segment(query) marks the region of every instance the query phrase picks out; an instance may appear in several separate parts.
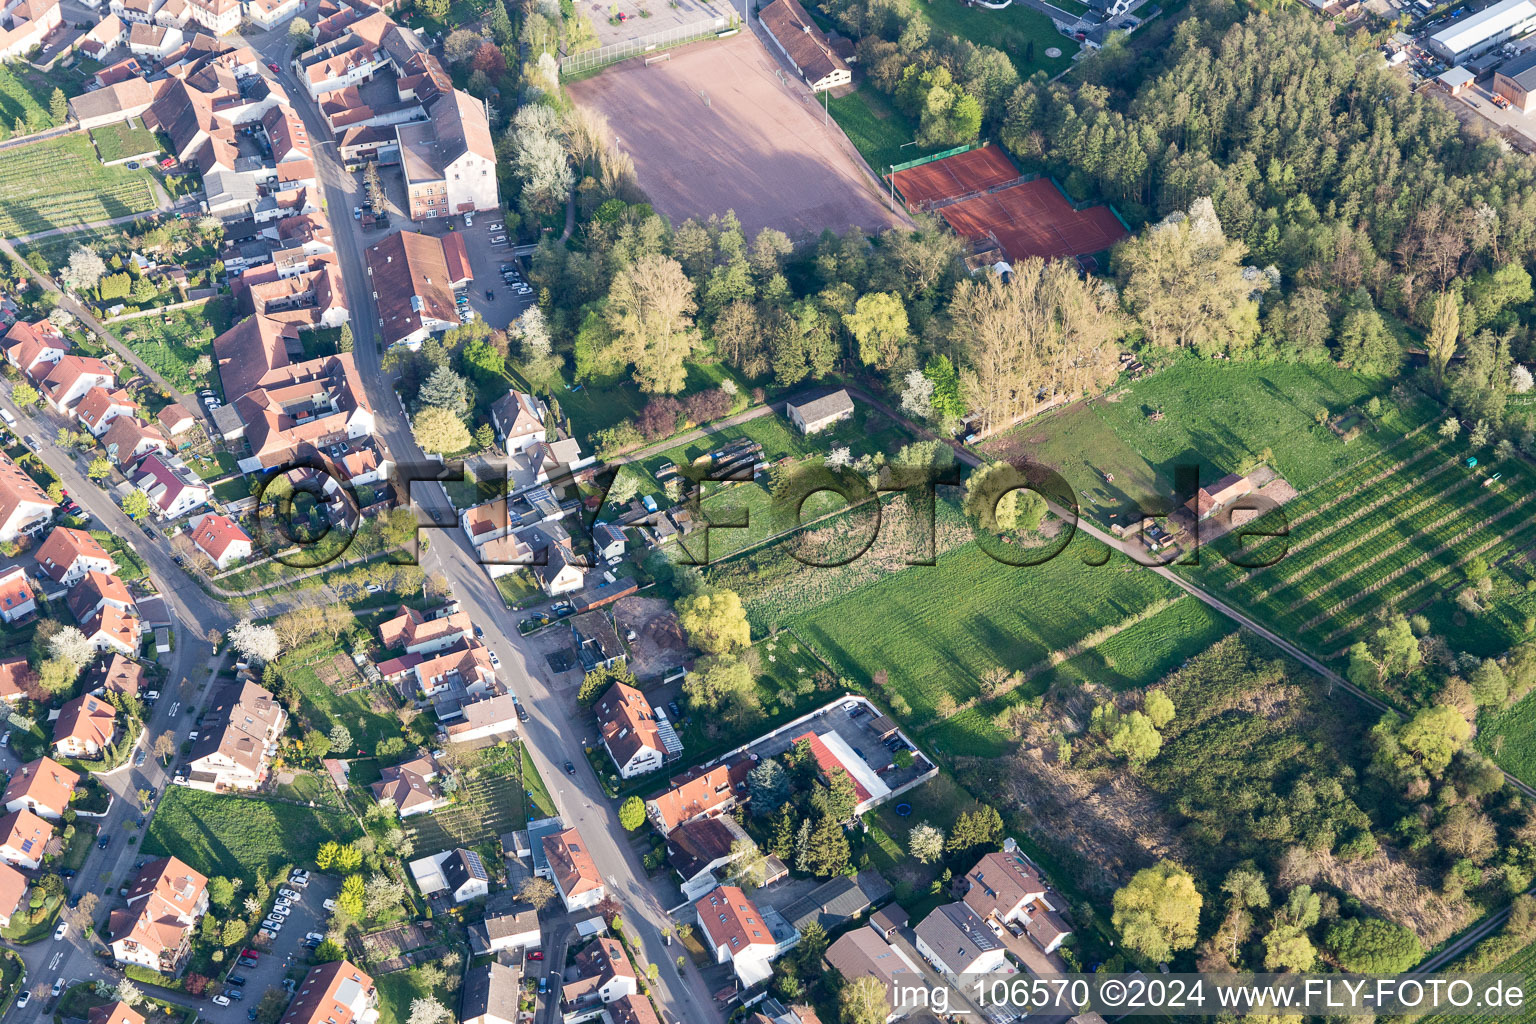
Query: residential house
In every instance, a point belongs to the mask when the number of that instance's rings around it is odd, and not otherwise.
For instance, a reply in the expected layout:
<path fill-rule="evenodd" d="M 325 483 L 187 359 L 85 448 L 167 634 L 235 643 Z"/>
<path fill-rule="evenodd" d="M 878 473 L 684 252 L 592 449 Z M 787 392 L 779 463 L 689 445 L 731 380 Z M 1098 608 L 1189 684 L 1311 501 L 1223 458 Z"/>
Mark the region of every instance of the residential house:
<path fill-rule="evenodd" d="M 297 13 L 303 7 L 303 0 L 247 0 L 246 5 L 248 16 L 252 22 L 264 30 L 271 30 Z"/>
<path fill-rule="evenodd" d="M 521 993 L 521 979 L 516 970 L 493 961 L 470 969 L 463 979 L 459 1019 L 460 1024 L 518 1024 Z"/>
<path fill-rule="evenodd" d="M 108 920 L 107 941 L 118 964 L 137 964 L 153 971 L 174 975 L 178 972 L 190 950 L 193 932 L 200 919 L 208 910 L 207 878 L 173 855 L 151 861 L 143 866 L 128 893 L 125 907 L 112 911 Z"/>
<path fill-rule="evenodd" d="M 376 801 L 392 803 L 402 818 L 432 811 L 444 806 L 450 802 L 435 781 L 439 776 L 439 766 L 429 753 L 423 753 L 412 760 L 382 769 L 380 780 L 370 785 Z"/>
<path fill-rule="evenodd" d="M 379 1018 L 377 991 L 373 979 L 350 962 L 343 960 L 315 966 L 305 976 L 279 1024 L 371 1024 Z"/>
<path fill-rule="evenodd" d="M 216 513 L 205 513 L 191 520 L 191 536 L 194 547 L 208 557 L 217 570 L 224 570 L 252 556 L 252 539 L 236 522 L 227 516 Z"/>
<path fill-rule="evenodd" d="M 63 766 L 51 758 L 45 756 L 16 768 L 12 774 L 0 799 L 8 813 L 25 808 L 42 817 L 53 820 L 59 820 L 70 803 L 81 775 Z"/>
<path fill-rule="evenodd" d="M 496 155 L 484 102 L 456 89 L 450 89 L 429 105 L 429 119 L 400 124 L 396 129 L 401 165 L 406 180 L 410 219 L 418 221 L 499 208 L 496 173 Z"/>
<path fill-rule="evenodd" d="M 496 401 L 491 408 L 492 421 L 497 435 L 508 455 L 522 452 L 537 443 L 546 440 L 545 420 L 548 413 L 546 404 L 534 395 L 513 389 Z"/>
<path fill-rule="evenodd" d="M 43 45 L 48 36 L 61 26 L 63 20 L 61 6 L 58 0 L 13 0 L 3 7 L 4 22 L 0 22 L 0 60 L 10 61 L 27 55 L 30 51 Z"/>
<path fill-rule="evenodd" d="M 0 574 L 0 619 L 9 624 L 18 622 L 35 613 L 36 609 L 35 596 L 25 569 L 18 564 Z"/>
<path fill-rule="evenodd" d="M 134 611 L 121 609 L 114 605 L 105 604 L 80 624 L 80 628 L 97 651 L 110 651 L 127 656 L 137 655 L 143 625 Z"/>
<path fill-rule="evenodd" d="M 586 909 L 596 905 L 604 898 L 605 890 L 604 882 L 578 830 L 571 828 L 543 838 L 543 851 L 546 867 L 542 873 L 553 881 L 567 911 Z"/>
<path fill-rule="evenodd" d="M 0 817 L 0 860 L 15 867 L 35 870 L 40 867 L 46 848 L 53 837 L 53 825 L 26 808 L 22 808 Z"/>
<path fill-rule="evenodd" d="M 623 996 L 607 1006 L 606 1011 L 610 1024 L 662 1024 L 648 997 L 639 993 L 631 995 Z"/>
<path fill-rule="evenodd" d="M 446 649 L 462 641 L 470 641 L 473 636 L 473 625 L 467 613 L 456 611 L 445 614 L 427 615 L 402 605 L 401 614 L 380 624 L 379 633 L 382 645 L 387 649 L 403 648 L 407 654 L 426 654 Z"/>
<path fill-rule="evenodd" d="M 1019 925 L 1045 953 L 1053 953 L 1072 931 L 1058 912 L 1058 905 L 1065 906 L 1064 902 L 1045 882 L 1038 868 L 1017 846 L 1016 840 L 1005 838 L 1003 850 L 987 853 L 965 877 L 966 887 L 962 901 L 998 931 L 1009 925 Z"/>
<path fill-rule="evenodd" d="M 560 547 L 549 548 L 545 563 L 533 565 L 533 573 L 542 588 L 549 597 L 557 597 L 581 589 L 585 581 L 585 573 L 573 554 Z"/>
<path fill-rule="evenodd" d="M 113 653 L 108 659 L 100 663 L 93 674 L 90 686 L 90 692 L 100 695 L 110 692 L 115 692 L 137 697 L 140 694 L 144 680 L 144 669 L 140 664 L 125 657 L 119 653 Z"/>
<path fill-rule="evenodd" d="M 694 903 L 694 908 L 700 927 L 700 938 L 717 963 L 731 963 L 735 974 L 744 987 L 750 987 L 767 980 L 772 973 L 771 962 L 799 942 L 799 934 L 780 919 L 772 925 L 738 886 L 721 885 Z"/>
<path fill-rule="evenodd" d="M 86 1024 L 146 1024 L 145 1017 L 126 1003 L 119 1000 L 90 1008 L 87 1012 Z"/>
<path fill-rule="evenodd" d="M 640 690 L 621 682 L 615 682 L 599 699 L 594 708 L 603 742 L 623 779 L 629 779 L 662 768 L 666 753 L 652 708 Z"/>
<path fill-rule="evenodd" d="M 87 572 L 67 595 L 67 604 L 77 621 L 83 623 L 88 620 L 104 607 L 112 607 L 120 611 L 131 612 L 135 609 L 135 600 L 121 579 L 114 575 L 92 570 Z"/>
<path fill-rule="evenodd" d="M 87 531 L 59 526 L 55 528 L 33 554 L 42 572 L 57 583 L 71 587 L 89 572 L 112 574 L 118 570 L 117 564 L 100 542 Z"/>
<path fill-rule="evenodd" d="M 599 610 L 583 613 L 570 620 L 572 637 L 583 672 L 588 672 L 622 663 L 626 655 L 613 624 L 605 612 Z"/>
<path fill-rule="evenodd" d="M 575 957 L 576 978 L 565 983 L 562 989 L 562 1008 L 568 1016 L 578 1014 L 638 992 L 638 979 L 621 942 L 609 936 L 600 936 Z"/>
<path fill-rule="evenodd" d="M 615 525 L 604 522 L 597 522 L 594 527 L 592 537 L 595 554 L 600 560 L 611 561 L 622 556 L 627 548 L 627 540 L 623 531 Z"/>
<path fill-rule="evenodd" d="M 456 232 L 439 237 L 404 231 L 391 235 L 367 249 L 365 254 L 374 296 L 379 305 L 380 328 L 387 345 L 403 345 L 415 350 L 428 337 L 460 326 L 453 290 L 470 280 L 469 262 L 462 237 Z"/>
<path fill-rule="evenodd" d="M 775 0 L 757 11 L 759 22 L 780 51 L 815 93 L 851 84 L 851 71 L 847 63 L 838 55 L 825 35 L 796 0 Z"/>
<path fill-rule="evenodd" d="M 8 927 L 12 918 L 23 909 L 22 903 L 27 893 L 29 883 L 27 877 L 9 864 L 0 863 L 0 927 Z M 142 1017 L 137 1024 L 143 1024 Z"/>
<path fill-rule="evenodd" d="M 471 639 L 435 653 L 415 666 L 414 672 L 418 689 L 423 696 L 429 698 L 444 692 L 461 692 L 467 696 L 490 692 L 495 687 L 496 677 L 494 668 L 490 663 L 488 650 L 480 643 Z"/>
<path fill-rule="evenodd" d="M 151 507 L 159 518 L 170 520 L 177 519 L 206 503 L 212 495 L 211 489 L 179 459 L 154 452 L 145 456 L 139 464 L 132 479 L 133 485 L 149 498 Z"/>
<path fill-rule="evenodd" d="M 126 44 L 128 39 L 128 26 L 118 15 L 110 13 L 82 36 L 77 44 L 78 50 L 99 63 L 105 63 L 103 58 L 113 50 Z"/>
<path fill-rule="evenodd" d="M 460 848 L 447 851 L 413 861 L 408 866 L 423 895 L 447 892 L 457 904 L 487 895 L 489 886 L 488 874 L 477 852 Z"/>
<path fill-rule="evenodd" d="M 49 406 L 57 413 L 72 418 L 75 408 L 92 388 L 115 389 L 115 376 L 110 366 L 98 358 L 67 354 L 50 366 L 39 367 L 33 376 L 38 390 Z"/>
<path fill-rule="evenodd" d="M 510 692 L 469 701 L 460 705 L 458 718 L 447 721 L 444 728 L 452 742 L 464 742 L 496 736 L 510 736 L 516 732 L 518 721 L 516 700 Z"/>
<path fill-rule="evenodd" d="M 116 713 L 114 708 L 104 700 L 90 694 L 85 694 L 63 705 L 54 724 L 53 748 L 64 755 L 79 758 L 99 758 L 112 743 L 116 730 Z"/>
<path fill-rule="evenodd" d="M 32 696 L 37 693 L 38 675 L 31 668 L 25 656 L 0 660 L 0 701 L 13 702 Z"/>
<path fill-rule="evenodd" d="M 271 692 L 253 682 L 238 681 L 219 687 L 204 714 L 203 724 L 188 761 L 187 785 L 209 791 L 247 791 L 257 789 L 265 779 L 287 721 L 287 714 Z"/>
<path fill-rule="evenodd" d="M 114 418 L 102 437 L 102 443 L 107 455 L 119 469 L 125 469 L 150 452 L 167 452 L 169 448 L 167 441 L 157 428 L 133 415 L 123 415 Z"/>
<path fill-rule="evenodd" d="M 5 354 L 6 361 L 28 377 L 46 376 L 47 369 L 64 357 L 72 346 L 59 328 L 46 318 L 33 323 L 17 321 L 6 331 L 0 344 Z"/>
<path fill-rule="evenodd" d="M 14 542 L 22 533 L 35 533 L 47 525 L 51 520 L 55 505 L 38 484 L 4 453 L 0 451 L 0 543 Z"/>
<path fill-rule="evenodd" d="M 76 407 L 76 417 L 92 436 L 100 439 L 117 417 L 133 414 L 138 407 L 126 390 L 121 389 L 111 390 L 101 387 L 92 387 Z"/>
<path fill-rule="evenodd" d="M 884 988 L 888 1011 L 887 1022 L 903 1014 L 908 1007 L 897 1010 L 893 994 L 900 987 L 926 988 L 927 984 L 919 967 L 900 947 L 894 946 L 869 928 L 857 928 L 843 935 L 826 950 L 825 961 L 849 982 L 861 977 L 875 977 Z"/>
<path fill-rule="evenodd" d="M 746 778 L 753 764 L 748 758 L 739 758 L 731 762 L 714 766 L 704 771 L 673 779 L 673 788 L 647 802 L 647 813 L 655 828 L 665 837 L 681 824 L 708 817 L 716 817 L 732 810 L 748 799 Z"/>
<path fill-rule="evenodd" d="M 531 905 L 507 901 L 504 896 L 516 900 L 510 893 L 500 893 L 490 898 L 486 905 L 486 914 L 482 920 L 468 925 L 469 939 L 473 955 L 480 956 L 505 950 L 536 949 L 541 947 L 541 933 L 537 913 Z"/>
<path fill-rule="evenodd" d="M 161 429 L 170 437 L 174 438 L 191 429 L 195 425 L 196 420 L 193 414 L 178 404 L 171 404 L 162 409 L 157 415 L 157 420 Z"/>
<path fill-rule="evenodd" d="M 915 946 L 918 952 L 938 970 L 954 982 L 970 976 L 1010 970 L 1003 943 L 982 918 L 963 902 L 940 905 L 915 927 Z"/>
<path fill-rule="evenodd" d="M 666 839 L 667 860 L 682 880 L 681 889 L 686 900 L 696 900 L 716 887 L 725 877 L 720 873 L 748 850 L 757 847 L 737 822 L 729 814 L 716 817 L 693 820 L 678 826 L 669 833 Z"/>

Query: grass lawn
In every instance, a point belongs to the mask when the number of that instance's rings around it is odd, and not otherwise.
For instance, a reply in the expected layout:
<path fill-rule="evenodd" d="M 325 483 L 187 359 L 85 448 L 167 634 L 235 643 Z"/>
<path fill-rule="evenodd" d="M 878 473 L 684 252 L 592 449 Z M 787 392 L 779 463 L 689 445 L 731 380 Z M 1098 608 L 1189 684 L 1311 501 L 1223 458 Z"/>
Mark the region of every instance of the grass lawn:
<path fill-rule="evenodd" d="M 0 67 L 0 138 L 8 138 L 14 134 L 13 128 L 18 119 L 35 128 L 53 126 L 53 121 L 49 109 L 52 88 L 45 83 L 35 81 L 31 75 L 19 75 L 10 64 Z"/>
<path fill-rule="evenodd" d="M 312 864 L 319 846 L 329 840 L 349 842 L 361 833 L 352 815 L 257 799 L 213 794 L 185 787 L 168 787 L 140 848 L 146 856 L 177 855 L 195 869 L 209 876 L 239 877 L 251 883 L 259 870 L 272 874 L 285 863 Z"/>
<path fill-rule="evenodd" d="M 765 717 L 743 727 L 685 712 L 679 732 L 688 760 L 695 763 L 707 761 L 778 726 L 829 702 L 832 694 L 818 689 L 818 674 L 823 668 L 811 651 L 792 634 L 782 633 L 776 637 L 761 640 L 752 648 L 759 670 L 755 686 Z M 601 761 L 610 772 L 613 764 L 600 746 Z M 653 779 L 648 786 L 640 788 L 656 788 Z"/>
<path fill-rule="evenodd" d="M 136 119 L 131 122 L 122 122 L 94 129 L 89 133 L 102 161 L 108 163 L 160 152 L 161 146 L 154 133 L 144 128 L 140 120 Z"/>
<path fill-rule="evenodd" d="M 894 107 L 889 98 L 866 83 L 845 96 L 831 98 L 827 101 L 831 115 L 877 174 L 883 175 L 890 166 L 927 155 L 938 150 L 913 145 L 917 132 L 917 123 Z"/>
<path fill-rule="evenodd" d="M 213 365 L 212 340 L 231 326 L 232 313 L 228 299 L 215 298 L 199 305 L 148 315 L 112 324 L 113 332 L 146 363 L 183 392 L 217 386 L 217 375 Z M 209 356 L 210 369 L 200 372 L 195 365 L 200 356 Z"/>
<path fill-rule="evenodd" d="M 446 987 L 433 988 L 425 983 L 418 968 L 379 975 L 375 979 L 378 996 L 379 1024 L 406 1024 L 410 1017 L 410 1006 L 416 998 L 435 998 L 442 1006 L 457 1007 L 457 994 L 450 994 Z"/>
<path fill-rule="evenodd" d="M 280 663 L 287 677 L 302 695 L 301 713 L 308 721 L 308 726 L 328 735 L 336 724 L 342 724 L 350 731 L 355 743 L 370 754 L 383 739 L 404 736 L 398 717 L 380 707 L 385 701 L 362 682 L 348 656 L 328 640 L 322 640 L 283 656 Z M 357 687 L 338 694 L 334 688 L 337 678 L 346 680 L 342 685 Z M 336 751 L 337 757 L 352 752 Z"/>
<path fill-rule="evenodd" d="M 1536 780 L 1536 696 L 1528 696 L 1511 707 L 1494 712 L 1484 712 L 1478 720 L 1478 732 L 1475 742 L 1478 748 L 1495 759 L 1500 766 L 1528 784 Z"/>
<path fill-rule="evenodd" d="M 97 838 L 99 826 L 95 821 L 79 817 L 74 824 L 75 832 L 68 845 L 64 854 L 55 865 L 55 869 L 64 870 L 71 869 L 78 871 L 82 866 Z"/>
<path fill-rule="evenodd" d="M 1117 555 L 1101 567 L 1084 564 L 1102 546 L 1078 536 L 1059 555 L 1035 567 L 1013 567 L 995 561 L 973 542 L 939 556 L 935 566 L 910 566 L 790 619 L 791 627 L 844 675 L 867 687 L 876 671 L 888 671 L 890 689 L 907 699 L 918 722 L 934 721 L 938 697 L 946 692 L 959 703 L 980 696 L 979 681 L 984 672 L 999 665 L 1010 671 L 1027 671 L 1055 652 L 1069 653 L 1092 634 L 1121 623 L 1176 595 L 1174 585 Z M 1043 691 L 1048 680 L 1042 673 L 1014 691 L 1015 699 Z M 1139 685 L 1155 681 L 1156 675 L 1134 681 Z"/>
<path fill-rule="evenodd" d="M 1008 55 L 1022 79 L 1026 79 L 1036 71 L 1043 70 L 1052 75 L 1067 67 L 1078 47 L 1078 42 L 1059 33 L 1046 15 L 1017 2 L 1002 11 L 965 6 L 958 0 L 929 0 L 916 5 L 916 9 L 934 28 L 969 40 L 978 46 L 989 45 L 998 48 Z M 1060 49 L 1062 56 L 1054 58 L 1046 57 L 1045 50 L 1052 47 Z"/>
<path fill-rule="evenodd" d="M 149 171 L 102 167 L 88 138 L 78 132 L 0 152 L 0 193 L 6 198 L 0 206 L 0 232 L 11 237 L 146 212 L 156 206 Z"/>

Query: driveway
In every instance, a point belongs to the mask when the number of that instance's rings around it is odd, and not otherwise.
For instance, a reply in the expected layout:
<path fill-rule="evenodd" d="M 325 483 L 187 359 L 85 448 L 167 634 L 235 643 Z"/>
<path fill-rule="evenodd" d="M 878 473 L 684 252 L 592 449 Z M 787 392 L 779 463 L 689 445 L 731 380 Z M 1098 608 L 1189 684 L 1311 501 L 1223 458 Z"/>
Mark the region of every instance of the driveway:
<path fill-rule="evenodd" d="M 450 228 L 462 237 L 469 255 L 473 278 L 468 290 L 472 307 L 492 328 L 505 329 L 534 299 L 534 295 L 520 296 L 502 280 L 501 265 L 515 262 L 509 236 L 500 217 L 491 212 L 475 215 L 473 226 L 465 227 L 461 216 L 409 225 L 410 229 L 441 237 L 450 233 Z M 504 244 L 492 244 L 491 238 L 509 238 Z M 486 299 L 486 290 L 493 292 L 494 299 Z M 387 173 L 386 179 L 394 176 Z"/>
<path fill-rule="evenodd" d="M 340 884 L 333 878 L 312 873 L 309 888 L 295 889 L 303 899 L 293 905 L 292 912 L 278 935 L 269 946 L 262 946 L 248 940 L 245 946 L 261 953 L 257 966 L 246 968 L 235 965 L 224 977 L 235 975 L 247 979 L 243 986 L 226 986 L 226 992 L 238 987 L 245 991 L 244 1000 L 233 1000 L 228 1008 L 209 1003 L 199 1014 L 202 1019 L 228 1024 L 248 1020 L 247 1011 L 254 1010 L 268 988 L 280 988 L 290 968 L 307 965 L 309 951 L 301 947 L 307 932 L 324 932 L 327 915 L 322 906 L 324 900 L 334 898 Z M 271 909 L 276 890 L 274 886 L 274 896 L 269 899 L 267 910 Z M 237 894 L 237 901 L 244 898 Z"/>

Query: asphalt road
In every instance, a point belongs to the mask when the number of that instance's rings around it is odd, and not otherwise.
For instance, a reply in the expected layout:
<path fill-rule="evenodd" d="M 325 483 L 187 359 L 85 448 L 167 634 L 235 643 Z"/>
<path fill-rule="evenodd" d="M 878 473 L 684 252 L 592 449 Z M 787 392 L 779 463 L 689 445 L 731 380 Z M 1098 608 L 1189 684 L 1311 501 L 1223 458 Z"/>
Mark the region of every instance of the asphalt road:
<path fill-rule="evenodd" d="M 485 625 L 485 642 L 502 661 L 499 676 L 529 709 L 530 719 L 523 730 L 531 755 L 566 826 L 579 828 L 612 895 L 627 906 L 623 916 L 649 962 L 658 963 L 660 974 L 654 989 L 672 1018 L 698 1024 L 723 1018 L 702 976 L 689 963 L 681 974 L 674 962 L 680 947 L 664 945 L 661 933 L 673 924 L 644 880 L 645 874 L 583 753 L 580 734 L 585 724 L 573 722 L 574 702 L 556 698 L 528 667 L 532 652 L 524 648 L 511 617 L 459 529 L 425 528 L 422 535 L 431 538 L 430 549 L 421 559 L 424 570 L 442 573 L 452 582 L 455 596 L 474 621 Z M 264 59 L 284 69 L 277 75 L 309 132 L 323 195 L 330 217 L 357 341 L 353 354 L 383 435 L 398 464 L 426 461 L 410 434 L 389 379 L 381 370 L 381 352 L 370 340 L 379 318 L 361 253 L 375 239 L 365 239 L 349 211 L 362 200 L 362 184 L 341 166 L 327 126 L 290 67 L 293 45 L 284 31 L 246 36 L 246 40 Z M 408 496 L 431 516 L 435 513 L 454 523 L 457 517 L 441 485 L 416 483 Z M 578 772 L 569 777 L 562 767 L 569 760 Z"/>

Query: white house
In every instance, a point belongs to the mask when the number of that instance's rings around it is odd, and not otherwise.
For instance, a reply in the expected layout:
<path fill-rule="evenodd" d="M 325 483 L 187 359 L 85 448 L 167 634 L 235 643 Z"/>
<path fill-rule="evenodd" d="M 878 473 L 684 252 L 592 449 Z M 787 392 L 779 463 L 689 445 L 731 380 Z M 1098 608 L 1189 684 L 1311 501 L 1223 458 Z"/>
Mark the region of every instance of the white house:
<path fill-rule="evenodd" d="M 17 565 L 0 574 L 0 619 L 7 623 L 15 623 L 34 613 L 36 609 L 35 595 L 23 566 Z"/>
<path fill-rule="evenodd" d="M 567 910 L 572 911 L 589 908 L 601 902 L 605 893 L 604 882 L 579 832 L 572 828 L 544 837 L 542 841 L 542 863 L 535 859 L 535 873 L 553 881 Z"/>
<path fill-rule="evenodd" d="M 719 963 L 730 963 L 743 985 L 749 987 L 766 980 L 772 973 L 771 962 L 798 943 L 800 935 L 780 919 L 777 928 L 771 927 L 761 912 L 739 887 L 722 885 L 694 903 L 694 907 L 705 946 Z"/>
<path fill-rule="evenodd" d="M 615 682 L 600 698 L 594 708 L 603 741 L 622 778 L 628 779 L 660 769 L 665 759 L 665 750 L 655 715 L 649 703 L 639 690 L 622 682 Z"/>
<path fill-rule="evenodd" d="M 424 896 L 446 891 L 457 904 L 488 895 L 488 874 L 477 852 L 463 849 L 454 849 L 410 862 L 409 867 L 413 877 Z"/>
<path fill-rule="evenodd" d="M 227 516 L 209 512 L 191 519 L 191 535 L 193 545 L 210 559 L 218 570 L 223 570 L 250 557 L 252 553 L 252 540 L 240 526 Z"/>
<path fill-rule="evenodd" d="M 0 542 L 12 542 L 23 533 L 34 533 L 50 523 L 55 505 L 37 483 L 23 471 L 7 456 L 0 452 Z"/>
<path fill-rule="evenodd" d="M 35 870 L 40 867 L 46 847 L 53 836 L 53 826 L 30 810 L 23 808 L 10 812 L 0 819 L 0 860 L 17 867 Z"/>
<path fill-rule="evenodd" d="M 982 918 L 964 903 L 949 903 L 937 908 L 915 927 L 915 945 L 918 952 L 938 970 L 951 979 L 962 979 L 971 976 L 1011 970 L 1003 943 Z"/>
<path fill-rule="evenodd" d="M 211 489 L 180 460 L 160 453 L 151 453 L 143 458 L 136 470 L 132 481 L 134 486 L 149 497 L 151 507 L 159 518 L 170 520 L 178 518 L 206 503 L 212 494 Z"/>

